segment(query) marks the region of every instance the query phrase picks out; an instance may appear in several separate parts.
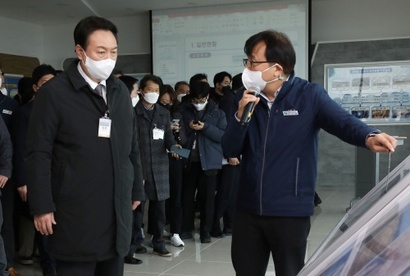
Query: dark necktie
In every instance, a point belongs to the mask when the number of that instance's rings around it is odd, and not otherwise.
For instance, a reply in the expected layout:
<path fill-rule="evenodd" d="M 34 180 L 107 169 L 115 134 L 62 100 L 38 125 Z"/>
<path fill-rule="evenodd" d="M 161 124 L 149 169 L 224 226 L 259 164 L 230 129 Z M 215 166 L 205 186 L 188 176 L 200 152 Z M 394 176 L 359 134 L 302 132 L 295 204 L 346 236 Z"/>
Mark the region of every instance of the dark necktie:
<path fill-rule="evenodd" d="M 96 90 L 94 90 L 96 94 L 100 95 L 102 98 L 103 94 L 103 85 L 99 84 L 98 84 L 95 89 Z"/>

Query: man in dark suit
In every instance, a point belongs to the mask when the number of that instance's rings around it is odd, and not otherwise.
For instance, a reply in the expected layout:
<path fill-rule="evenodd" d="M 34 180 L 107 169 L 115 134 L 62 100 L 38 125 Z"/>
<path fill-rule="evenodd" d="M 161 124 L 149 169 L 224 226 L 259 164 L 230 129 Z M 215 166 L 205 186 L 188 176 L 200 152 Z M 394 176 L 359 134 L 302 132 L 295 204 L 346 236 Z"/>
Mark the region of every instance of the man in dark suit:
<path fill-rule="evenodd" d="M 117 28 L 113 23 L 103 18 L 92 16 L 79 21 L 74 31 L 75 51 L 79 60 L 75 62 L 65 71 L 43 85 L 36 95 L 29 125 L 27 151 L 28 149 L 28 200 L 36 229 L 43 235 L 50 235 L 50 251 L 57 261 L 57 272 L 58 276 L 73 275 L 89 275 L 108 276 L 123 275 L 123 258 L 128 252 L 131 236 L 132 210 L 138 206 L 143 195 L 142 188 L 142 177 L 139 150 L 136 133 L 136 125 L 135 116 L 127 88 L 120 80 L 111 75 L 117 58 Z"/>

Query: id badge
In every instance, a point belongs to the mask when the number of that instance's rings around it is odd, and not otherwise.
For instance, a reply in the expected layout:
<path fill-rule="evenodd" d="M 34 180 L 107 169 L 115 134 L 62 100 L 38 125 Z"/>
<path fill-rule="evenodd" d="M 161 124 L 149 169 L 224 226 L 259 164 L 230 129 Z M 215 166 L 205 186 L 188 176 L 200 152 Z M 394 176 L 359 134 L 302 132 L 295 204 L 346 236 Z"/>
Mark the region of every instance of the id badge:
<path fill-rule="evenodd" d="M 110 138 L 111 125 L 111 121 L 109 118 L 105 117 L 104 117 L 99 119 L 98 133 L 98 137 L 106 138 Z"/>
<path fill-rule="evenodd" d="M 155 127 L 153 130 L 153 139 L 156 140 L 161 140 L 159 139 L 163 140 L 164 138 L 164 130 L 160 129 Z"/>

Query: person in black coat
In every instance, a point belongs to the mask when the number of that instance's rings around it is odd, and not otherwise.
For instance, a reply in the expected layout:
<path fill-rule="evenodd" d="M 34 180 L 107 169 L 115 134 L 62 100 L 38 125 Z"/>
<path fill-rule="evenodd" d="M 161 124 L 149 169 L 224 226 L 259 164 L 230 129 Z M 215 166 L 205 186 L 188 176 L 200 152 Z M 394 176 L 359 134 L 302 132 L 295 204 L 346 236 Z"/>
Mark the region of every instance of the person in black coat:
<path fill-rule="evenodd" d="M 214 237 L 222 237 L 225 235 L 232 235 L 233 219 L 234 210 L 240 172 L 240 156 L 226 156 L 223 162 L 222 170 L 220 172 L 220 179 L 219 186 L 216 193 L 215 200 L 215 209 L 212 228 L 210 235 Z M 235 95 L 237 91 L 243 87 L 242 80 L 242 73 L 235 75 L 232 79 L 232 89 L 226 89 L 224 94 L 219 103 L 219 108 L 224 111 L 228 120 L 233 116 L 236 111 L 235 104 Z M 221 228 L 220 221 L 223 217 L 223 231 Z"/>
<path fill-rule="evenodd" d="M 180 237 L 181 230 L 182 216 L 182 166 L 183 162 L 182 158 L 174 158 L 170 152 L 169 154 L 169 175 L 170 197 L 167 201 L 166 209 L 167 213 L 167 221 L 169 222 L 171 235 L 170 240 L 171 244 L 177 247 L 183 247 L 185 244 Z M 175 140 L 179 143 L 181 143 L 181 138 L 180 134 L 183 130 L 181 128 L 183 124 L 181 120 L 182 118 L 180 111 L 176 93 L 172 86 L 165 84 L 160 89 L 160 94 L 158 103 L 170 111 L 171 119 L 171 127 Z"/>
<path fill-rule="evenodd" d="M 20 240 L 19 256 L 21 264 L 33 264 L 32 254 L 33 254 L 33 239 L 34 237 L 40 256 L 40 265 L 43 271 L 43 275 L 48 276 L 52 276 L 56 275 L 56 263 L 53 257 L 49 254 L 48 245 L 48 238 L 35 231 L 32 220 L 32 216 L 29 213 L 27 201 L 27 182 L 26 175 L 27 169 L 26 167 L 27 153 L 26 145 L 27 137 L 28 124 L 33 106 L 34 96 L 30 101 L 20 106 L 13 115 L 12 124 L 12 130 L 11 135 L 13 143 L 13 178 L 21 200 L 16 203 L 21 214 L 19 227 L 20 237 L 26 237 Z M 56 76 L 57 72 L 52 66 L 45 64 L 41 64 L 34 69 L 30 80 L 31 86 L 26 88 L 35 94 L 41 86 L 51 79 Z"/>
<path fill-rule="evenodd" d="M 7 270 L 9 269 L 14 270 L 14 261 L 16 253 L 15 244 L 15 237 L 14 218 L 16 189 L 12 179 L 9 179 L 7 185 L 4 186 L 2 190 L 2 197 L 1 204 L 3 211 L 4 219 L 3 224 L 1 230 L 2 235 L 4 239 L 4 245 L 7 258 Z M 18 102 L 0 92 L 0 113 L 4 123 L 9 133 L 11 133 L 11 128 L 12 118 L 15 112 L 19 106 Z M 3 87 L 3 72 L 0 64 L 0 79 L 2 79 L 0 87 Z"/>
<path fill-rule="evenodd" d="M 57 272 L 58 276 L 79 275 L 118 276 L 123 275 L 124 266 L 123 259 L 128 252 L 131 238 L 132 220 L 132 210 L 138 206 L 143 198 L 141 163 L 137 138 L 135 114 L 133 110 L 128 90 L 119 79 L 111 75 L 117 58 L 117 28 L 111 21 L 100 17 L 92 16 L 79 21 L 74 31 L 75 51 L 79 60 L 73 62 L 68 69 L 43 85 L 36 95 L 29 123 L 27 149 L 28 200 L 36 229 L 43 235 L 49 235 L 50 251 L 57 261 Z"/>
<path fill-rule="evenodd" d="M 0 188 L 4 188 L 8 180 L 11 176 L 12 170 L 12 145 L 9 133 L 5 124 L 2 118 L 0 116 Z M 3 275 L 8 270 L 7 265 L 6 253 L 4 248 L 4 244 L 1 231 L 0 234 L 0 271 Z M 0 205 L 0 229 L 3 223 L 3 214 L 2 209 Z M 0 203 L 2 199 L 1 189 L 0 192 Z"/>

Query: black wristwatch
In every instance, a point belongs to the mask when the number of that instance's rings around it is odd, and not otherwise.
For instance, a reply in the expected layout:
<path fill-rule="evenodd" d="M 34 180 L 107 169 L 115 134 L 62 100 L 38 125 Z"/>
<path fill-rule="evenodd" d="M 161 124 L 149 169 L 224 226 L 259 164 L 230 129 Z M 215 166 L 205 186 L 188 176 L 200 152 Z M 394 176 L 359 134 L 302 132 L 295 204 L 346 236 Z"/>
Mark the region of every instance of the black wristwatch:
<path fill-rule="evenodd" d="M 374 131 L 368 134 L 366 138 L 366 140 L 371 137 L 373 137 L 377 135 L 377 134 L 381 134 L 382 132 L 379 130 L 375 130 L 377 131 Z"/>

